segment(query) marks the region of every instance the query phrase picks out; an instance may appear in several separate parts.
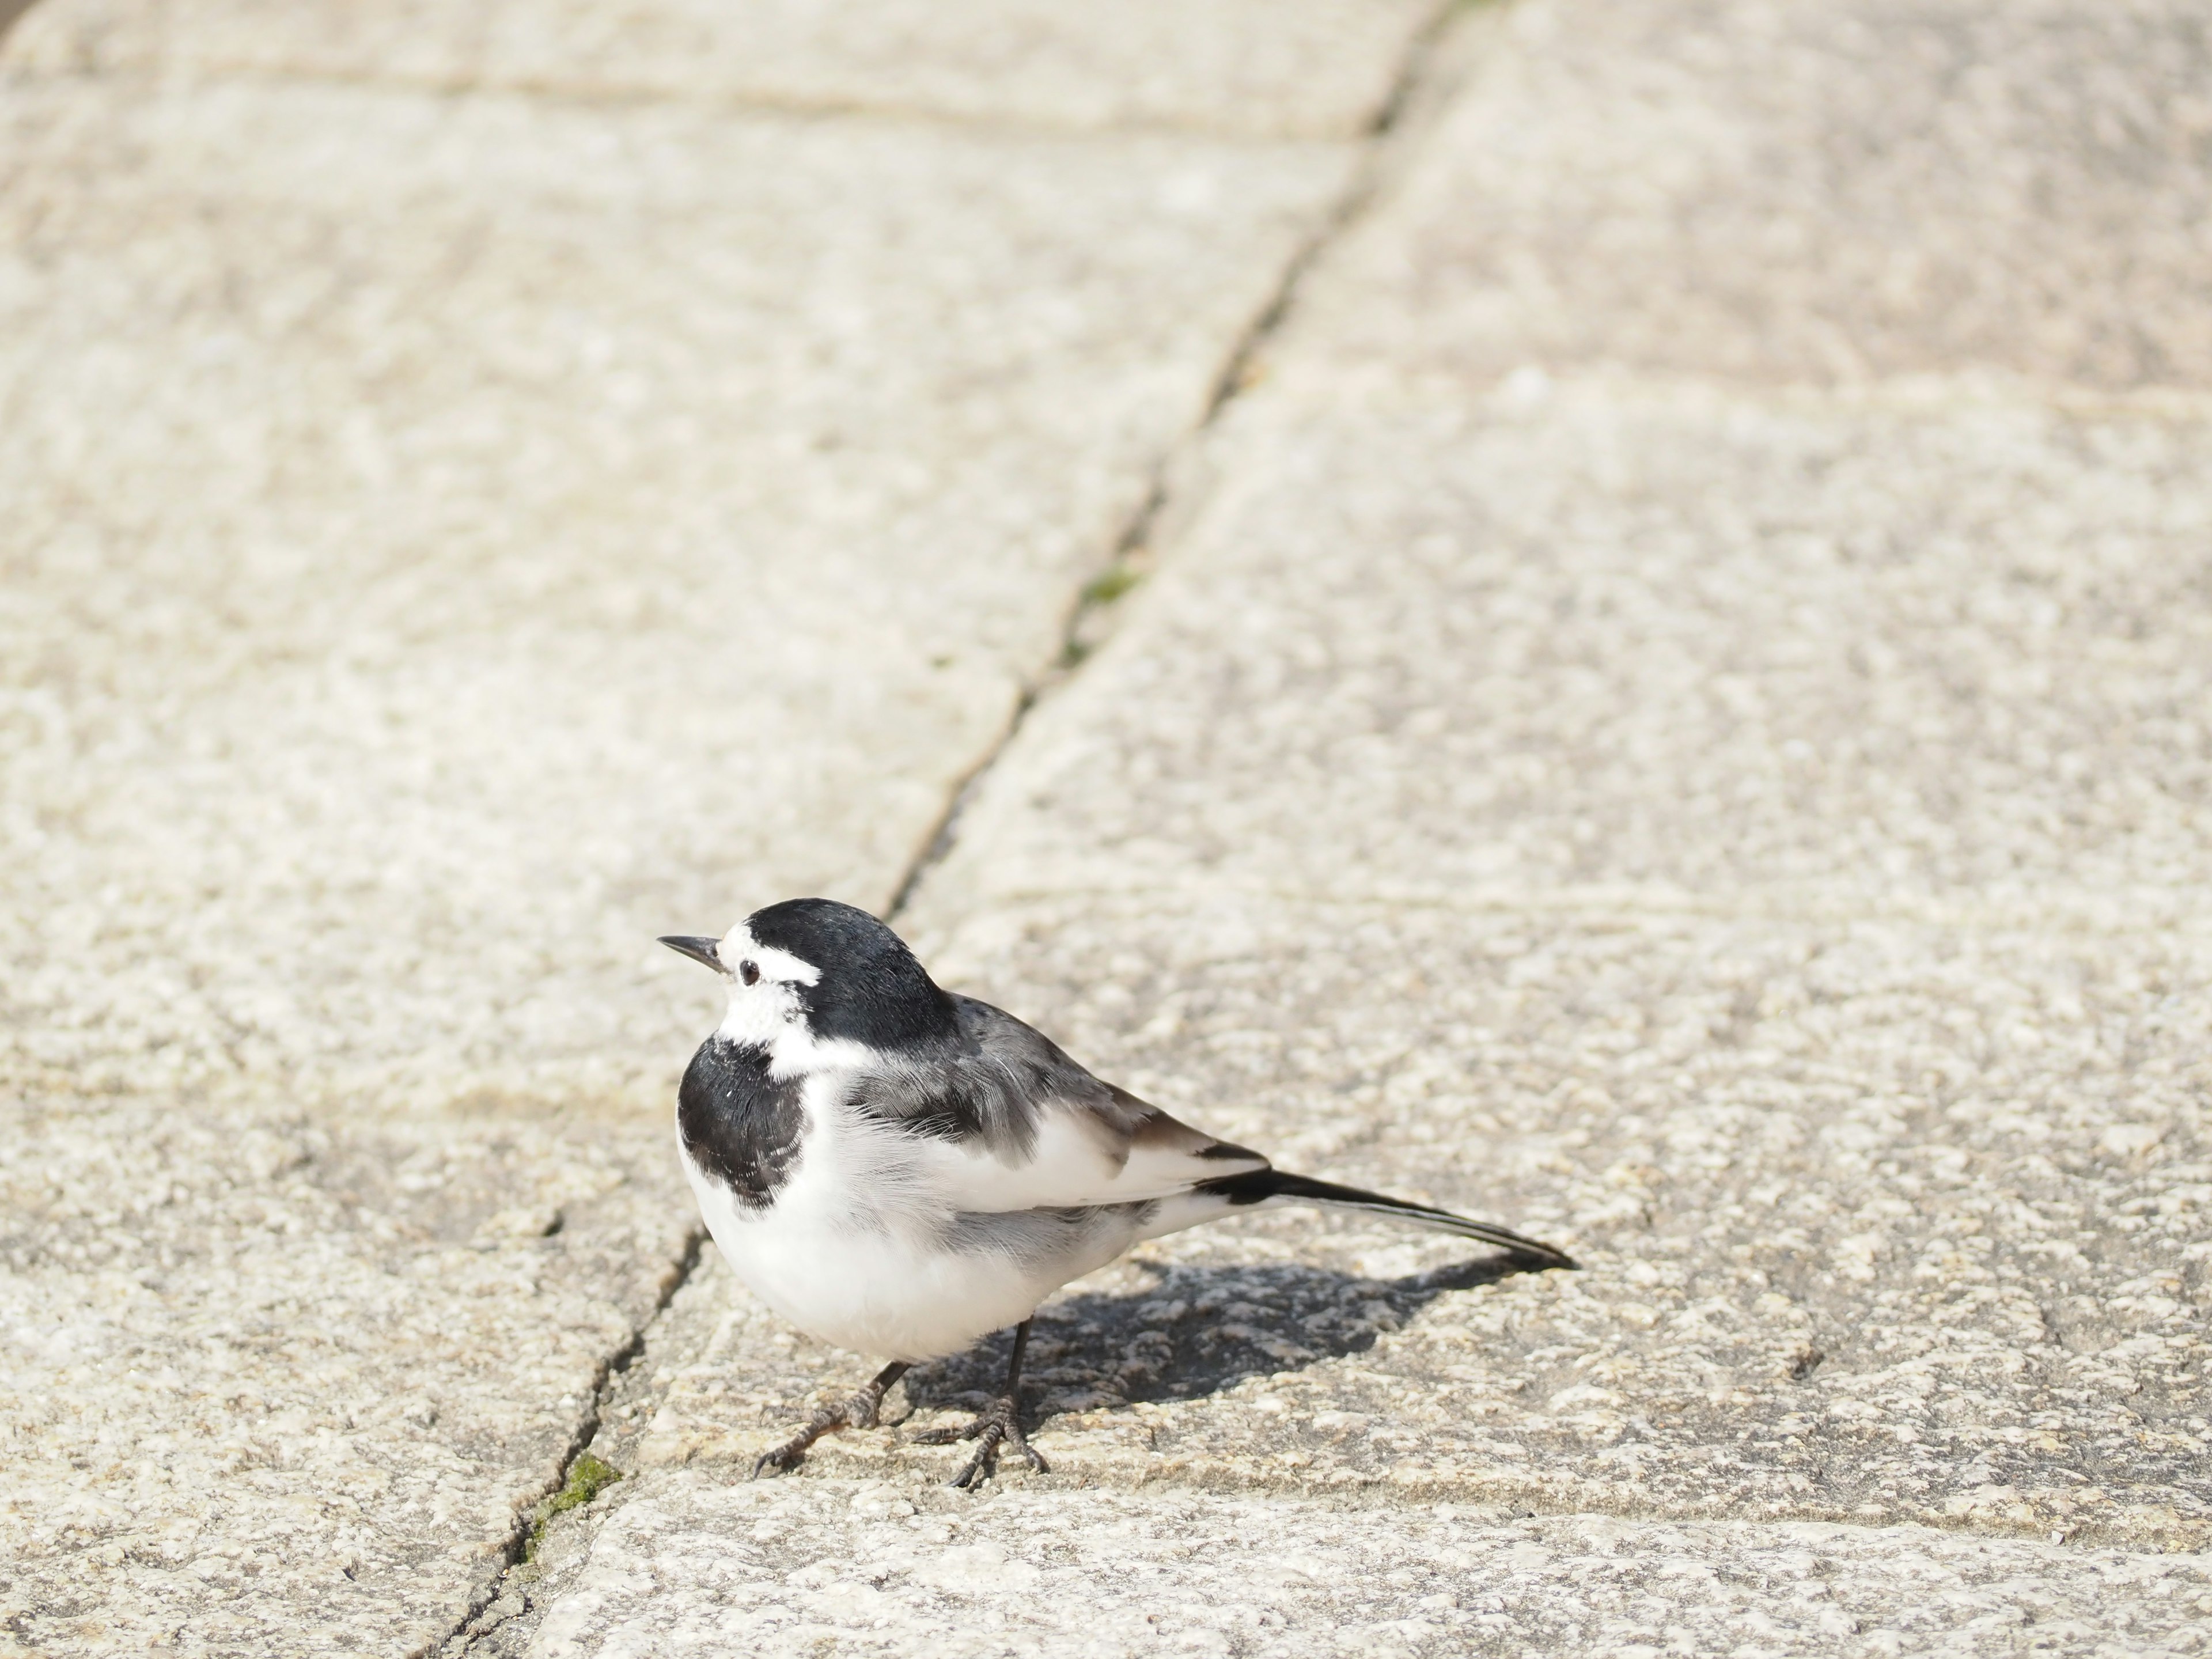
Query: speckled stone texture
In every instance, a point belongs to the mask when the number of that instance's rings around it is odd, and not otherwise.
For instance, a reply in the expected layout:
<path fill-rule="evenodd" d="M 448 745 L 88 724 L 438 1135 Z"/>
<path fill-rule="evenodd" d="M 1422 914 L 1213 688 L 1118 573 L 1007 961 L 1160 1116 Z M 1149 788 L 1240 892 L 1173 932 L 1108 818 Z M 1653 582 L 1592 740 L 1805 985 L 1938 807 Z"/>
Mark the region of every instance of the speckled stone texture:
<path fill-rule="evenodd" d="M 934 42 L 961 94 L 891 96 L 864 55 L 805 112 L 756 96 L 728 18 L 633 7 L 623 27 L 658 66 L 586 87 L 515 57 L 601 64 L 589 16 L 495 18 L 509 70 L 426 69 L 404 52 L 489 25 L 476 7 L 412 6 L 342 63 L 285 56 L 343 13 L 50 0 L 0 51 L 0 1649 L 44 1653 L 404 1653 L 439 1644 L 489 1593 L 527 1513 L 593 1422 L 599 1386 L 678 1278 L 696 1218 L 668 1155 L 668 1094 L 712 1007 L 712 984 L 651 942 L 805 890 L 886 905 L 951 798 L 1060 650 L 1063 619 L 1351 171 L 1352 146 L 1269 134 L 1352 132 L 1384 94 L 1413 10 L 1308 8 L 1312 27 L 1359 51 L 1293 51 L 1265 96 L 1295 105 L 1311 70 L 1328 114 L 1209 136 L 1115 106 L 1027 127 L 1019 67 L 967 49 L 988 17 L 906 18 L 907 44 Z M 1185 15 L 1212 47 L 1279 15 Z"/>
<path fill-rule="evenodd" d="M 522 1503 L 555 1483 L 603 1376 L 675 1278 L 690 1231 L 655 1137 L 573 1113 L 354 1123 L 160 1098 L 102 1102 L 35 1095 L 9 1103 L 0 1173 L 0 1393 L 8 1410 L 0 1620 L 17 1653 L 392 1653 L 438 1641 L 502 1565 Z"/>
<path fill-rule="evenodd" d="M 1987 354 L 1972 331 L 1930 319 L 1910 378 L 1840 388 L 1743 385 L 1728 332 L 1687 313 L 1667 356 L 1599 368 L 1577 349 L 1498 374 L 1459 349 L 1486 337 L 1450 205 L 1479 210 L 1491 88 L 1599 59 L 1594 17 L 1535 6 L 1460 43 L 1471 69 L 1383 206 L 1330 260 L 1187 482 L 1152 583 L 1082 679 L 1036 716 L 979 794 L 912 913 L 916 937 L 952 979 L 1018 1009 L 1141 1093 L 1298 1167 L 1476 1209 L 1569 1244 L 1587 1272 L 1450 1287 L 1358 1354 L 1291 1335 L 1264 1391 L 1164 1406 L 1133 1453 L 1220 1480 L 1378 1479 L 1614 1513 L 1939 1521 L 2171 1548 L 2203 1548 L 2212 1514 L 2205 1473 L 2212 939 L 2212 497 L 2203 473 L 2212 409 L 2186 386 L 2090 394 L 2069 359 Z M 1284 1256 L 1358 1272 L 1324 1223 L 1285 1219 L 1261 1237 Z M 2135 19 L 2087 12 L 2032 20 L 2073 40 L 2113 33 L 2094 85 L 2121 74 Z M 2152 300 L 2186 280 L 2154 239 L 2131 257 Z M 1172 1305 L 1223 1244 L 1173 1243 Z M 1295 1322 L 1326 1296 L 1222 1291 Z M 1656 288 L 1706 280 L 1695 252 L 1644 267 Z M 1717 59 L 1700 52 L 1705 91 L 1657 99 L 1670 121 L 1706 108 Z M 1780 285 L 1781 335 L 1828 301 Z M 2193 325 L 2179 301 L 2142 307 L 2143 330 Z M 1694 351 L 1717 372 L 1691 381 L 1670 372 Z M 1748 120 L 1763 91 L 1711 117 Z"/>
<path fill-rule="evenodd" d="M 659 1114 L 712 988 L 641 941 L 804 885 L 879 904 L 1057 647 L 1060 622 L 1292 252 L 1343 185 L 1413 9 L 953 9 L 925 40 L 906 8 L 535 9 L 365 13 L 81 4 L 40 12 L 7 47 L 5 570 L 4 999 L 10 1486 L 0 1631 L 29 1651 L 660 1653 L 2190 1653 L 2207 1645 L 2212 1057 L 2212 343 L 2204 308 L 2212 37 L 2185 3 L 1546 0 L 1461 14 L 1425 67 L 1369 210 L 1326 249 L 1203 440 L 1176 455 L 1128 597 L 1091 607 L 1091 654 L 989 769 L 901 921 L 943 976 L 1033 1019 L 1110 1077 L 1294 1167 L 1464 1206 L 1571 1246 L 1583 1270 L 1533 1275 L 1383 1223 L 1284 1211 L 1152 1244 L 1042 1310 L 1028 1409 L 1054 1473 L 944 1494 L 958 1450 L 911 1443 L 994 1386 L 1004 1340 L 912 1373 L 879 1429 L 837 1437 L 787 1481 L 744 1484 L 751 1455 L 874 1366 L 781 1329 L 709 1255 L 689 1274 Z M 586 1443 L 626 1476 L 496 1571 L 570 1450 Z"/>
<path fill-rule="evenodd" d="M 718 928 L 766 896 L 820 890 L 880 907 L 1060 639 L 1060 619 L 1306 227 L 1342 177 L 1340 153 L 1123 138 L 1020 141 L 869 118 L 829 123 L 289 84 L 152 82 L 19 79 L 0 106 L 18 167 L 0 206 L 14 254 L 4 292 L 8 580 L 0 640 L 12 663 L 7 766 L 0 1073 L 88 1089 L 281 1076 L 286 1093 L 451 1098 L 484 1090 L 594 1097 L 665 1081 L 670 1050 L 712 1000 L 705 981 L 651 943 L 658 931 Z"/>
<path fill-rule="evenodd" d="M 909 1440 L 991 1388 L 1004 1344 L 915 1371 L 880 1430 L 847 1435 L 773 1490 L 738 1484 L 752 1453 L 872 1364 L 782 1334 L 711 1261 L 679 1292 L 611 1401 L 599 1442 L 634 1477 L 561 1533 L 476 1633 L 483 1653 L 778 1650 L 815 1639 L 951 1650 L 1127 1651 L 1163 1639 L 1223 1652 L 2192 1652 L 2204 1645 L 2212 1179 L 2212 404 L 2201 289 L 2208 37 L 2185 7 L 1533 3 L 1465 20 L 1370 213 L 1327 254 L 1175 487 L 1102 647 L 985 776 L 904 921 L 941 975 L 1031 1018 L 1109 1077 L 1292 1166 L 1468 1207 L 1571 1246 L 1581 1272 L 1509 1274 L 1459 1247 L 1372 1223 L 1283 1212 L 1161 1242 L 1047 1305 L 1034 1347 L 1036 1442 L 1054 1466 L 968 1510 L 933 1495 L 955 1455 Z M 1340 1528 L 1342 1554 L 1291 1591 L 1258 1593 L 1310 1528 Z"/>
<path fill-rule="evenodd" d="M 1388 97 L 1409 43 L 1437 13 L 1430 0 L 1224 0 L 1198 7 L 1170 0 L 1120 0 L 1108 7 L 1052 0 L 844 0 L 834 5 L 804 0 L 492 0 L 470 6 L 427 0 L 369 7 L 334 0 L 77 0 L 41 8 L 11 49 L 17 59 L 48 68 L 376 78 L 448 88 L 517 90 L 590 100 L 650 98 L 751 104 L 831 113 L 866 108 L 1006 125 L 1081 130 L 1152 127 L 1248 138 L 1346 138 L 1367 130 Z"/>
<path fill-rule="evenodd" d="M 1536 0 L 1484 10 L 1460 39 L 1466 83 L 1407 187 L 1396 234 L 1347 248 L 1334 301 L 1314 295 L 1307 349 L 1363 364 L 1378 355 L 1478 379 L 1531 362 L 1559 369 L 1603 366 L 1764 383 L 1859 384 L 1974 366 L 2104 389 L 2212 382 L 2212 322 L 2198 275 L 2212 263 L 2212 43 L 2197 0 L 1855 0 L 1838 5 L 1791 0 Z"/>
<path fill-rule="evenodd" d="M 888 1482 L 841 1479 L 748 1485 L 690 1473 L 647 1476 L 565 1577 L 569 1589 L 527 1644 L 486 1650 L 553 1659 L 678 1653 L 1120 1656 L 1155 1651 L 1204 1655 L 1617 1655 L 2182 1654 L 2203 1651 L 2212 1581 L 2203 1558 L 2146 1557 L 1895 1528 L 1635 1523 L 1591 1516 L 1521 1518 L 1452 1503 L 1374 1506 L 1159 1491 L 1003 1492 L 980 1499 Z"/>

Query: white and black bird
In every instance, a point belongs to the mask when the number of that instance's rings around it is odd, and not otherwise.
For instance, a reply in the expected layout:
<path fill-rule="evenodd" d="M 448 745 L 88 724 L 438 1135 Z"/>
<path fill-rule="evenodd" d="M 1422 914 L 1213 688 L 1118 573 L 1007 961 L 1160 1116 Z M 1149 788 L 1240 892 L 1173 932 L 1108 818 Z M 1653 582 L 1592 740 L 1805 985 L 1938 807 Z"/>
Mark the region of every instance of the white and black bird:
<path fill-rule="evenodd" d="M 1258 1206 L 1292 1202 L 1376 1212 L 1494 1245 L 1529 1266 L 1571 1267 L 1565 1253 L 1504 1228 L 1429 1206 L 1276 1170 L 1262 1154 L 1214 1139 L 1091 1073 L 1033 1028 L 986 1002 L 942 990 L 896 933 L 864 911 L 830 900 L 802 897 L 762 908 L 722 939 L 672 936 L 660 940 L 726 979 L 728 1012 L 691 1061 L 680 1087 L 677 1124 L 681 1160 L 711 1233 L 736 1275 L 767 1305 L 813 1338 L 892 1362 L 854 1396 L 823 1410 L 753 1468 L 791 1468 L 819 1437 L 842 1426 L 871 1427 L 884 1394 L 913 1363 L 957 1352 L 998 1328 L 1015 1328 L 1005 1395 L 965 1429 L 923 1438 L 978 1442 L 951 1484 L 966 1486 L 989 1472 L 1003 1444 L 1043 1469 L 1018 1420 L 1020 1369 L 1032 1312 L 1055 1289 L 1116 1259 L 1137 1243 Z"/>

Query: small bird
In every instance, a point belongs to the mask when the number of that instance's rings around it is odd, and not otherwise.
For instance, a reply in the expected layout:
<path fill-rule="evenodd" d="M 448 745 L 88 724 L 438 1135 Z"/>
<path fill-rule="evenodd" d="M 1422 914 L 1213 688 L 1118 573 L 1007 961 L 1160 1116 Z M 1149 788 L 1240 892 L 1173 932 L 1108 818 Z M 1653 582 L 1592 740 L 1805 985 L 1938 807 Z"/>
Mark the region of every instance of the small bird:
<path fill-rule="evenodd" d="M 1002 1446 L 1046 1468 L 1024 1437 L 1018 1410 L 1020 1373 L 1033 1310 L 1057 1288 L 1116 1259 L 1135 1243 L 1255 1206 L 1294 1202 L 1377 1212 L 1496 1245 L 1527 1266 L 1571 1267 L 1565 1253 L 1504 1228 L 1419 1204 L 1277 1170 L 1262 1154 L 1213 1138 L 1091 1073 L 1038 1031 L 988 1003 L 941 989 L 892 929 L 860 908 L 817 897 L 765 907 L 720 939 L 668 935 L 659 941 L 714 969 L 727 981 L 727 1013 L 691 1060 L 678 1095 L 678 1154 L 709 1230 L 734 1273 L 769 1308 L 815 1339 L 891 1362 L 854 1395 L 829 1407 L 756 1462 L 752 1474 L 793 1468 L 814 1441 L 840 1427 L 872 1427 L 886 1392 L 915 1362 L 952 1353 L 1000 1328 L 1015 1331 L 1004 1395 L 965 1427 L 916 1437 L 938 1444 L 973 1438 L 976 1449 L 949 1484 L 969 1488 L 990 1475 Z"/>

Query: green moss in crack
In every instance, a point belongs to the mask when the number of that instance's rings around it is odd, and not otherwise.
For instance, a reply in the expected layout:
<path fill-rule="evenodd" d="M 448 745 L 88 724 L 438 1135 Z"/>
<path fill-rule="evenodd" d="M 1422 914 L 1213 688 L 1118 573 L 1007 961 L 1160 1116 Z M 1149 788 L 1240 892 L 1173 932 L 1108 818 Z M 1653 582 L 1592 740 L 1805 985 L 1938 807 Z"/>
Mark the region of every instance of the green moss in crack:
<path fill-rule="evenodd" d="M 1144 580 L 1144 573 L 1126 562 L 1118 562 L 1091 580 L 1081 591 L 1081 601 L 1086 606 L 1102 606 L 1110 605 L 1125 596 Z"/>
<path fill-rule="evenodd" d="M 571 1466 L 562 1488 L 539 1505 L 524 1559 L 533 1562 L 549 1523 L 558 1515 L 589 1504 L 608 1487 L 624 1478 L 623 1473 L 589 1451 L 582 1453 Z"/>

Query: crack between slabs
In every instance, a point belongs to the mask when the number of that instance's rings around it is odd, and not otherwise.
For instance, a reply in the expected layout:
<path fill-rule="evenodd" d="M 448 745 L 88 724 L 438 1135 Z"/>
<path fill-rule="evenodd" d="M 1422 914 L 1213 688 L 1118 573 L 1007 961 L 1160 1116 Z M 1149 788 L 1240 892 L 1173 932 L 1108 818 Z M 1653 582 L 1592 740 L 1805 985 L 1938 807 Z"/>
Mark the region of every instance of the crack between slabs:
<path fill-rule="evenodd" d="M 1163 905 L 1265 903 L 1270 906 L 1405 914 L 1429 912 L 1469 917 L 1581 919 L 1599 927 L 1680 920 L 1759 923 L 1809 928 L 1855 924 L 2028 936 L 2130 939 L 2210 925 L 2197 908 L 2154 908 L 2155 894 L 2134 913 L 2114 915 L 2045 901 L 2039 909 L 2021 903 L 1853 900 L 1850 896 L 1791 904 L 1753 897 L 1736 902 L 1695 893 L 1662 894 L 1560 890 L 1549 892 L 1372 892 L 1349 886 L 1328 890 L 1271 882 L 1215 879 L 1200 884 L 1176 879 L 1170 872 L 1158 877 L 1007 887 L 994 890 L 994 902 L 1000 907 L 1080 902 L 1130 911 Z"/>
<path fill-rule="evenodd" d="M 477 1585 L 463 1613 L 443 1636 L 414 1650 L 413 1659 L 430 1655 L 459 1655 L 504 1620 L 478 1627 L 483 1613 L 504 1595 L 513 1571 L 526 1561 L 533 1539 L 550 1519 L 545 1506 L 568 1485 L 580 1461 L 597 1437 L 615 1381 L 644 1355 L 652 1328 L 699 1268 L 708 1235 L 703 1226 L 695 1225 L 687 1234 L 685 1249 L 664 1276 L 653 1304 L 622 1344 L 601 1362 L 593 1378 L 591 1404 L 572 1433 L 554 1480 L 529 1506 L 520 1509 L 500 1551 L 498 1569 Z"/>
<path fill-rule="evenodd" d="M 1453 21 L 1468 8 L 1464 0 L 1443 0 L 1410 40 L 1383 100 L 1360 134 L 1360 153 L 1345 188 L 1291 253 L 1267 299 L 1232 343 L 1194 425 L 1170 443 L 1153 463 L 1139 503 L 1115 537 L 1110 552 L 1079 589 L 1064 616 L 1055 659 L 1024 687 L 1003 730 L 980 760 L 955 784 L 946 807 L 883 915 L 894 924 L 908 906 L 924 878 L 950 855 L 959 822 L 983 781 L 1013 743 L 1039 702 L 1064 687 L 1101 642 L 1104 624 L 1118 603 L 1149 574 L 1151 538 L 1170 500 L 1175 464 L 1204 440 L 1249 384 L 1261 351 L 1283 329 L 1307 274 L 1374 202 L 1389 172 L 1390 143 L 1424 88 L 1424 72 Z"/>
<path fill-rule="evenodd" d="M 1064 617 L 1059 654 L 1025 687 L 996 740 L 951 790 L 947 807 L 911 863 L 883 915 L 896 922 L 927 877 L 951 851 L 963 812 L 1042 699 L 1062 687 L 1091 653 L 1086 633 L 1143 576 L 1150 538 L 1170 498 L 1172 470 L 1177 459 L 1200 441 L 1249 383 L 1258 355 L 1284 325 L 1307 274 L 1375 199 L 1388 171 L 1388 144 L 1423 88 L 1425 71 L 1444 33 L 1466 7 L 1462 0 L 1441 0 L 1408 43 L 1384 99 L 1360 136 L 1360 151 L 1345 189 L 1292 252 L 1266 301 L 1231 344 L 1194 424 L 1170 443 L 1152 465 L 1141 501 L 1115 538 L 1110 553 L 1073 598 Z M 696 1273 L 703 1259 L 707 1232 L 695 1226 L 681 1259 L 665 1279 L 653 1308 L 597 1371 L 591 1405 L 573 1434 L 554 1483 L 518 1518 L 503 1547 L 500 1570 L 480 1583 L 464 1613 L 444 1635 L 417 1653 L 462 1656 L 505 1620 L 483 1624 L 484 1613 L 503 1597 L 515 1568 L 524 1562 L 546 1503 L 566 1488 L 598 1434 L 616 1378 L 644 1354 L 657 1321 Z"/>
<path fill-rule="evenodd" d="M 371 94 L 408 95 L 443 100 L 506 99 L 550 110 L 623 113 L 644 111 L 692 112 L 708 119 L 779 121 L 795 123 L 875 122 L 984 138 L 1073 143 L 1126 138 L 1194 141 L 1232 150 L 1257 150 L 1360 141 L 1365 131 L 1241 129 L 1173 115 L 1136 113 L 1089 121 L 1001 113 L 865 94 L 783 93 L 767 88 L 721 92 L 471 73 L 401 72 L 295 65 L 269 68 L 242 63 L 215 63 L 191 71 L 198 84 L 342 89 Z M 130 64 L 120 67 L 42 71 L 42 78 L 128 88 L 158 82 L 161 70 Z M 39 0 L 22 0 L 15 18 L 4 15 L 12 0 L 0 1 L 0 34 Z"/>
<path fill-rule="evenodd" d="M 875 120 L 1019 140 L 1080 142 L 1122 138 L 1189 140 L 1233 149 L 1259 149 L 1364 142 L 1379 130 L 1376 117 L 1356 126 L 1296 119 L 1243 125 L 1170 109 L 1125 110 L 1085 116 L 966 107 L 954 100 L 857 91 L 805 91 L 760 84 L 723 88 L 593 80 L 587 75 L 501 74 L 479 66 L 416 70 L 291 63 L 264 64 L 234 58 L 206 60 L 183 71 L 199 83 L 336 88 L 442 99 L 507 98 L 548 106 L 599 111 L 678 110 L 726 118 L 787 119 L 801 122 Z M 150 84 L 177 70 L 173 62 L 128 60 L 120 63 L 40 69 L 40 78 L 122 86 Z M 1455 9 L 1487 0 L 1443 0 L 1413 40 L 1382 109 L 1389 116 L 1404 83 L 1403 69 L 1425 48 Z M 38 3 L 38 0 L 0 0 L 0 39 Z"/>

